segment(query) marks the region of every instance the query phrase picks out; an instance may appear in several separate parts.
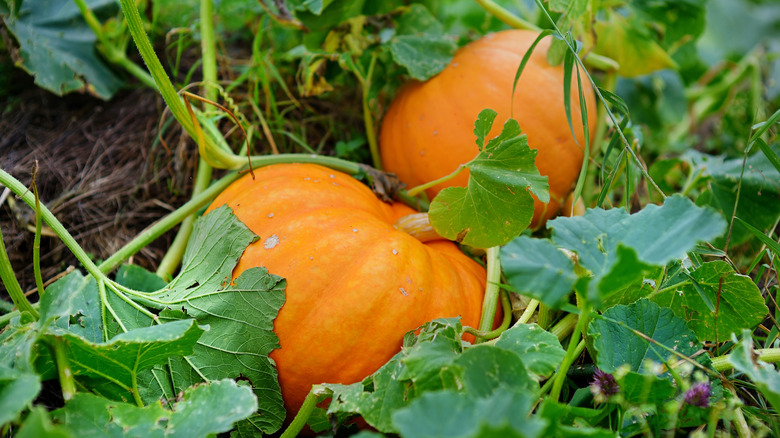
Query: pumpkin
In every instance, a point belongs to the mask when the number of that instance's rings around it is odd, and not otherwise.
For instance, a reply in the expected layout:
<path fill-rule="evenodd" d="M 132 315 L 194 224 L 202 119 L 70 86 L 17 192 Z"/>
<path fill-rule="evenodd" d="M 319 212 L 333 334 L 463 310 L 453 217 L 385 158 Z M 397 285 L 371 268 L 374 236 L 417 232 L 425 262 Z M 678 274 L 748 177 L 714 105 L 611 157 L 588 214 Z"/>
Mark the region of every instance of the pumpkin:
<path fill-rule="evenodd" d="M 498 113 L 489 138 L 499 134 L 504 121 L 513 116 L 527 135 L 529 146 L 538 151 L 535 163 L 541 174 L 548 176 L 551 200 L 548 206 L 536 200 L 532 226 L 538 227 L 557 212 L 577 179 L 583 160 L 584 141 L 575 73 L 572 77 L 571 112 L 576 141 L 571 133 L 564 108 L 564 70 L 562 66 L 549 66 L 546 58 L 550 38 L 544 39 L 537 45 L 518 82 L 513 101 L 511 97 L 514 78 L 524 55 L 538 35 L 534 31 L 508 30 L 488 35 L 461 48 L 442 72 L 425 82 L 412 81 L 401 88 L 389 106 L 383 119 L 380 135 L 381 157 L 385 170 L 393 172 L 411 188 L 450 174 L 460 165 L 471 160 L 478 152 L 474 132 L 474 123 L 481 109 L 490 108 Z M 589 83 L 583 74 L 583 82 L 588 111 L 589 132 L 594 134 L 596 122 L 595 100 Z M 466 186 L 468 179 L 468 172 L 463 172 L 455 178 L 426 191 L 430 199 L 447 186 Z"/>
<path fill-rule="evenodd" d="M 287 278 L 286 299 L 273 325 L 281 346 L 269 355 L 276 362 L 282 394 L 289 418 L 297 412 L 314 383 L 354 383 L 373 373 L 399 351 L 404 334 L 435 318 L 462 316 L 463 324 L 476 327 L 479 322 L 486 279 L 484 268 L 466 256 L 451 241 L 439 240 L 424 243 L 393 226 L 396 220 L 415 211 L 400 203 L 388 204 L 380 201 L 369 188 L 346 174 L 313 164 L 279 164 L 256 169 L 254 177 L 246 175 L 231 185 L 216 198 L 209 210 L 225 204 L 260 238 L 247 247 L 233 272 L 234 278 L 251 267 L 266 267 L 269 272 Z"/>

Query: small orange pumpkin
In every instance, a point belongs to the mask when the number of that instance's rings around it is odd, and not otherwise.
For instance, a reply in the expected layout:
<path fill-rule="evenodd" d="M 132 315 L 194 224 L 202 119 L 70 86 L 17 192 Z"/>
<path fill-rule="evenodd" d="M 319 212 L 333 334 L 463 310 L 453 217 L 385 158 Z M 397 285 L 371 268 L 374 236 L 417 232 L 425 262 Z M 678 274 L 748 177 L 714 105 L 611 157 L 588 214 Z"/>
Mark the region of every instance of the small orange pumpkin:
<path fill-rule="evenodd" d="M 281 346 L 269 355 L 276 362 L 282 394 L 290 418 L 297 412 L 314 383 L 354 383 L 373 373 L 399 351 L 404 334 L 431 319 L 461 316 L 463 324 L 476 327 L 479 322 L 485 285 L 485 269 L 462 253 L 452 242 L 440 240 L 423 243 L 393 226 L 397 219 L 415 211 L 404 205 L 383 203 L 364 185 L 346 174 L 313 164 L 278 164 L 254 170 L 255 180 L 248 174 L 230 186 L 215 199 L 209 210 L 225 204 L 260 238 L 246 249 L 233 273 L 234 278 L 248 268 L 261 266 L 287 279 L 286 300 L 273 324 Z"/>
<path fill-rule="evenodd" d="M 530 147 L 539 150 L 535 163 L 541 174 L 549 177 L 551 202 L 547 205 L 536 200 L 532 226 L 538 227 L 557 212 L 576 181 L 583 161 L 584 139 L 579 108 L 576 74 L 572 74 L 571 110 L 576 142 L 571 133 L 564 109 L 564 70 L 562 66 L 550 66 L 546 59 L 550 38 L 545 38 L 537 45 L 519 80 L 513 102 L 510 96 L 517 69 L 538 33 L 524 30 L 508 30 L 488 35 L 461 48 L 443 71 L 426 82 L 410 82 L 398 92 L 384 116 L 380 136 L 381 156 L 385 170 L 395 172 L 402 181 L 412 187 L 443 177 L 473 158 L 478 152 L 474 132 L 474 123 L 480 111 L 488 107 L 499 113 L 489 137 L 497 136 L 508 117 L 513 116 L 527 135 Z M 594 96 L 588 80 L 582 75 L 588 112 L 589 132 L 593 135 L 596 125 L 596 109 Z M 468 179 L 467 171 L 455 178 L 428 190 L 430 199 L 447 186 L 466 186 Z"/>

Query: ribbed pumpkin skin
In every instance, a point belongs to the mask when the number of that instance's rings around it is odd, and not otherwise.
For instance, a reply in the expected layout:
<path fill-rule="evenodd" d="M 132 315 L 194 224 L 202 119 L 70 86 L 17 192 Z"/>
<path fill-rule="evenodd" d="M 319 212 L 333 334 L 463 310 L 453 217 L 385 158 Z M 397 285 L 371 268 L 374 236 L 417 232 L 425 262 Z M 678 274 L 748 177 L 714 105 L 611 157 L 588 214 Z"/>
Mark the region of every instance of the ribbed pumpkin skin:
<path fill-rule="evenodd" d="M 450 241 L 421 242 L 392 226 L 396 218 L 414 212 L 400 203 L 391 206 L 382 202 L 364 185 L 348 175 L 312 164 L 282 164 L 255 169 L 255 181 L 248 175 L 234 183 L 218 196 L 209 209 L 227 204 L 260 239 L 247 248 L 233 273 L 235 277 L 248 268 L 260 266 L 287 279 L 286 300 L 273 325 L 281 346 L 270 354 L 278 366 L 280 385 L 289 417 L 297 412 L 313 383 L 354 383 L 374 372 L 399 351 L 403 334 L 434 318 L 462 316 L 464 324 L 476 327 L 479 321 L 486 276 L 484 269 L 466 256 Z"/>
<path fill-rule="evenodd" d="M 383 120 L 380 136 L 381 156 L 385 170 L 395 172 L 410 188 L 443 177 L 473 158 L 478 152 L 474 132 L 474 123 L 481 109 L 490 108 L 498 113 L 489 137 L 496 136 L 509 116 L 513 81 L 523 57 L 537 36 L 536 32 L 521 30 L 508 30 L 488 35 L 460 49 L 446 69 L 426 82 L 412 82 L 401 88 L 389 107 Z M 552 67 L 545 61 L 550 39 L 545 37 L 536 47 L 518 82 L 514 100 L 514 117 L 528 137 L 530 147 L 538 150 L 536 164 L 541 174 L 549 177 L 551 201 L 547 206 L 536 200 L 533 225 L 538 226 L 555 214 L 576 180 L 583 160 L 584 140 L 579 109 L 576 74 L 573 74 L 571 98 L 572 121 L 578 144 L 573 139 L 565 114 L 563 83 L 564 71 L 562 66 Z M 583 74 L 584 90 L 588 109 L 590 134 L 595 131 L 596 119 L 595 99 L 589 84 Z M 469 173 L 463 172 L 457 177 L 427 191 L 431 199 L 443 188 L 451 186 L 466 186 Z"/>

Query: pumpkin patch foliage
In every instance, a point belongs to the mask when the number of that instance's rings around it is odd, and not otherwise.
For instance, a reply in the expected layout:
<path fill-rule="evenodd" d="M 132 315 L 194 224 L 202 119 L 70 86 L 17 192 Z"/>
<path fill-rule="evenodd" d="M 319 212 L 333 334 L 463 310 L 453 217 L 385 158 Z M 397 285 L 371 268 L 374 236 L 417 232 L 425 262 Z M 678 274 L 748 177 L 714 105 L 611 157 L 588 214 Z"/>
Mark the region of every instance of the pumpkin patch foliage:
<path fill-rule="evenodd" d="M 63 225 L 55 212 L 84 206 L 79 184 L 54 201 L 36 177 L 0 171 L 0 215 L 30 237 L 30 262 L 21 268 L 3 222 L 0 237 L 0 436 L 363 437 L 499 437 L 780 436 L 780 308 L 780 139 L 780 48 L 776 43 L 780 8 L 770 0 L 623 1 L 549 0 L 526 1 L 204 0 L 0 0 L 0 79 L 31 75 L 28 85 L 61 95 L 79 91 L 106 106 L 133 87 L 163 99 L 148 140 L 170 152 L 167 164 L 149 159 L 148 168 L 182 172 L 191 193 L 179 206 L 160 198 L 145 201 L 167 211 L 106 256 L 85 252 L 82 242 L 94 223 Z M 47 279 L 41 268 L 55 257 L 41 253 L 41 239 L 53 240 L 79 264 Z M 23 109 L 24 94 L 0 84 L 6 116 Z M 37 146 L 31 153 L 56 159 L 57 150 Z M 166 233 L 170 242 L 159 254 L 151 248 Z M 23 123 L 7 135 L 11 141 L 26 129 Z M 726 38 L 723 28 L 743 30 Z"/>

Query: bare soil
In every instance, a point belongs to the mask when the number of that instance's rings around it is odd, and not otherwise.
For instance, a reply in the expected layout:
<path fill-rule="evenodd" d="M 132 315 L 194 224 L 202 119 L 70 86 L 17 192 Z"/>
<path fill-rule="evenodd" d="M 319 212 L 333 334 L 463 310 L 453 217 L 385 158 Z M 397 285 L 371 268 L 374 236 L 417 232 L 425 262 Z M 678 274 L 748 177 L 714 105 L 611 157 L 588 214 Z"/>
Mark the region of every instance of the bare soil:
<path fill-rule="evenodd" d="M 156 92 L 148 89 L 126 91 L 106 102 L 82 95 L 56 96 L 29 84 L 18 94 L 0 100 L 0 167 L 27 185 L 31 184 L 33 166 L 38 162 L 37 184 L 41 200 L 65 226 L 84 249 L 97 261 L 108 257 L 142 230 L 187 200 L 197 161 L 195 148 L 173 123 L 165 132 L 166 148 L 157 138 L 163 103 Z M 35 289 L 32 260 L 35 212 L 18 199 L 0 188 L 0 228 L 13 267 L 24 291 Z M 79 263 L 57 237 L 44 233 L 41 244 L 41 264 L 44 281 Z M 172 239 L 172 231 L 135 256 L 133 262 L 154 270 Z M 5 288 L 0 284 L 0 297 L 8 300 Z"/>

